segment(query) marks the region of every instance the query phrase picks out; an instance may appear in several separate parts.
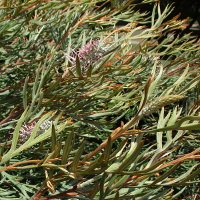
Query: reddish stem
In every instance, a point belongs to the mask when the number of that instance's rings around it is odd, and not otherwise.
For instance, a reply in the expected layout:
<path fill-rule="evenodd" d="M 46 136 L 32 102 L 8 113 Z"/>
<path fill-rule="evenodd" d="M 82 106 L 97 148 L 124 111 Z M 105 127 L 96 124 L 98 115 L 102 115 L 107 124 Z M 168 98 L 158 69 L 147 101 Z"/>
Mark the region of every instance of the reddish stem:
<path fill-rule="evenodd" d="M 8 121 L 23 109 L 15 108 L 14 108 L 6 118 L 1 121 L 0 120 L 0 125 L 1 125 L 7 122 Z"/>

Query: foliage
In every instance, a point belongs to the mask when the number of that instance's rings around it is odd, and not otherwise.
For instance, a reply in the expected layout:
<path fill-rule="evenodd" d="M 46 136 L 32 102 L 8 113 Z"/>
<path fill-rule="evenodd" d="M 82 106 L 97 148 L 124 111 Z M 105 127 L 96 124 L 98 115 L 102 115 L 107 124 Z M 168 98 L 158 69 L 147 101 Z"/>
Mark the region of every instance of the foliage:
<path fill-rule="evenodd" d="M 134 1 L 106 1 L 111 3 L 111 8 L 104 7 L 104 2 L 99 0 L 89 1 L 10 1 L 1 2 L 0 36 L 1 40 L 1 77 L 0 82 L 1 120 L 0 124 L 1 140 L 1 164 L 0 199 L 95 199 L 101 200 L 106 199 L 169 199 L 186 198 L 186 195 L 196 195 L 195 191 L 199 182 L 199 164 L 200 152 L 198 135 L 200 127 L 199 104 L 199 90 L 200 86 L 199 63 L 200 46 L 198 42 L 188 34 L 181 37 L 174 37 L 173 31 L 184 27 L 185 20 L 180 21 L 176 17 L 166 22 L 162 22 L 170 14 L 172 7 L 168 5 L 162 13 L 159 4 L 155 5 L 150 19 L 146 14 L 133 11 Z M 117 26 L 118 22 L 123 20 L 128 21 L 126 26 Z M 188 192 L 188 187 L 192 187 L 192 193 Z"/>

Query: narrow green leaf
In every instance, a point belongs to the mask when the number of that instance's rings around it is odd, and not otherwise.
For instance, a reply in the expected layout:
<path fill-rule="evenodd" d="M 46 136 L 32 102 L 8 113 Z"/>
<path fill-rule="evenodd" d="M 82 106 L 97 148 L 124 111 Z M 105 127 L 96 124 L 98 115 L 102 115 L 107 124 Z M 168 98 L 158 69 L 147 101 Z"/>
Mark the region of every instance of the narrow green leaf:
<path fill-rule="evenodd" d="M 54 124 L 52 122 L 51 130 L 52 128 L 51 137 L 51 151 L 54 151 L 57 145 L 56 132 Z"/>
<path fill-rule="evenodd" d="M 177 200 L 177 199 L 187 188 L 188 187 L 183 187 L 182 189 L 170 198 L 170 200 Z"/>
<path fill-rule="evenodd" d="M 112 148 L 112 141 L 110 135 L 109 135 L 107 144 L 103 153 L 103 161 L 108 164 L 108 163 L 110 156 Z"/>
<path fill-rule="evenodd" d="M 80 161 L 84 148 L 86 141 L 83 141 L 79 148 L 74 157 L 74 159 L 71 165 L 71 170 L 72 172 L 76 172 L 78 165 L 78 164 Z"/>
<path fill-rule="evenodd" d="M 83 77 L 81 68 L 81 64 L 78 56 L 76 56 L 76 68 L 75 66 L 77 74 L 79 77 L 80 78 L 82 78 Z"/>
<path fill-rule="evenodd" d="M 27 107 L 27 88 L 29 77 L 27 76 L 25 80 L 25 82 L 23 88 L 23 93 L 22 91 L 23 97 L 23 103 L 24 111 Z"/>
<path fill-rule="evenodd" d="M 156 179 L 151 185 L 154 185 L 162 181 L 164 181 L 164 179 L 168 177 L 178 168 L 181 163 L 177 163 L 177 164 L 173 166 L 169 169 L 163 174 Z"/>
<path fill-rule="evenodd" d="M 71 131 L 67 137 L 67 139 L 66 139 L 62 155 L 61 163 L 64 164 L 66 164 L 68 160 L 69 155 L 72 149 L 73 144 L 73 140 L 74 136 L 75 135 L 73 131 Z"/>
<path fill-rule="evenodd" d="M 197 165 L 192 166 L 188 171 L 177 178 L 171 181 L 169 181 L 165 183 L 161 184 L 164 185 L 171 185 L 177 183 L 182 183 L 186 181 L 184 180 L 189 180 L 191 176 L 193 170 L 198 166 L 199 166 L 199 164 L 195 164 Z M 197 169 L 197 172 L 200 172 L 200 169 Z"/>
<path fill-rule="evenodd" d="M 139 153 L 143 145 L 142 141 L 141 143 L 142 137 L 142 135 L 138 135 L 136 141 L 134 142 L 132 142 L 130 151 L 128 152 L 126 156 L 123 160 L 121 164 L 119 166 L 117 170 L 116 168 L 116 171 L 120 171 L 119 172 L 124 170 L 126 168 L 132 163 L 134 162 L 134 161 L 137 157 L 138 155 L 139 157 Z"/>
<path fill-rule="evenodd" d="M 105 172 L 102 176 L 101 180 L 100 181 L 100 192 L 99 190 L 100 193 L 99 200 L 104 200 L 105 199 L 104 196 L 104 190 L 105 180 L 107 175 Z"/>
<path fill-rule="evenodd" d="M 12 156 L 12 153 L 15 151 L 17 144 L 20 132 L 20 129 L 22 125 L 26 118 L 28 111 L 29 113 L 28 109 L 28 107 L 23 113 L 17 123 L 15 130 L 14 129 L 13 135 L 11 147 L 9 151 L 4 155 L 3 156 L 1 161 L 2 163 L 6 163 Z"/>

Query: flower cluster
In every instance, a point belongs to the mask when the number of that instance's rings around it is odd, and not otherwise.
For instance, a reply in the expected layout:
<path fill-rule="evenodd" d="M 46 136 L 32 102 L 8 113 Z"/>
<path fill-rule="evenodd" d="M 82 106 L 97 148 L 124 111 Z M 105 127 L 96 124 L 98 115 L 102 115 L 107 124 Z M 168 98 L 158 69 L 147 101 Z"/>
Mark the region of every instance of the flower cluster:
<path fill-rule="evenodd" d="M 32 132 L 36 124 L 36 122 L 34 122 L 29 125 L 24 124 L 20 129 L 20 138 L 22 142 L 24 142 L 28 139 Z M 48 130 L 52 123 L 52 121 L 46 120 L 40 125 L 38 132 L 37 131 L 37 135 L 38 135 L 46 131 L 47 130 Z"/>
<path fill-rule="evenodd" d="M 98 39 L 94 40 L 91 40 L 82 47 L 80 48 L 76 51 L 73 50 L 70 56 L 66 55 L 67 60 L 70 62 L 71 66 L 71 68 L 74 68 L 76 65 L 76 57 L 78 57 L 80 61 L 81 67 L 84 70 L 91 66 L 96 62 L 100 60 L 105 54 L 109 47 L 105 46 L 105 43 L 101 41 Z"/>
<path fill-rule="evenodd" d="M 164 106 L 166 106 L 172 103 L 174 103 L 186 97 L 182 96 L 183 95 L 165 95 L 167 96 L 160 97 L 157 99 L 146 105 L 142 110 L 139 116 L 141 118 L 145 116 L 147 116 L 158 110 Z"/>

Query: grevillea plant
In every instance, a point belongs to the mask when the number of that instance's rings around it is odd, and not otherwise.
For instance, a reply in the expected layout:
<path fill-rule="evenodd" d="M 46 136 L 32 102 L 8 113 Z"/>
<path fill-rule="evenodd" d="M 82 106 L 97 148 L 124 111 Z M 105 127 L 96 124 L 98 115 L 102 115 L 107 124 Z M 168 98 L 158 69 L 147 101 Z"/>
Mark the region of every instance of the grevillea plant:
<path fill-rule="evenodd" d="M 94 40 L 91 40 L 78 50 L 77 51 L 73 50 L 70 56 L 66 54 L 65 53 L 66 58 L 69 63 L 70 67 L 72 68 L 76 67 L 77 62 L 77 58 L 78 59 L 82 68 L 82 70 L 85 70 L 90 67 L 94 66 L 95 63 L 99 61 L 105 55 L 109 49 L 109 47 L 106 47 L 104 43 L 98 39 Z"/>
<path fill-rule="evenodd" d="M 1 176 L 0 185 L 0 199 L 18 200 L 79 199 L 90 200 L 133 199 L 137 200 L 174 199 L 185 199 L 189 196 L 197 197 L 200 171 L 199 162 L 200 156 L 199 140 L 198 136 L 200 127 L 199 104 L 199 61 L 200 46 L 198 42 L 189 35 L 185 35 L 180 38 L 174 36 L 173 31 L 183 27 L 186 21 L 179 21 L 176 17 L 168 21 L 163 22 L 173 8 L 169 5 L 161 12 L 159 4 L 155 4 L 151 18 L 144 13 L 134 12 L 134 1 L 124 1 L 113 7 L 116 1 L 106 1 L 113 6 L 106 6 L 103 1 L 35 1 L 2 1 L 0 10 L 1 14 L 0 28 L 1 44 L 1 66 L 0 95 L 1 107 L 0 136 L 1 140 L 0 169 Z M 123 20 L 127 21 L 127 25 L 121 26 L 116 25 Z M 163 39 L 162 35 L 169 35 Z"/>

